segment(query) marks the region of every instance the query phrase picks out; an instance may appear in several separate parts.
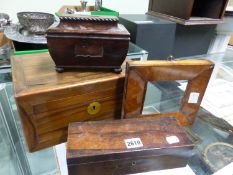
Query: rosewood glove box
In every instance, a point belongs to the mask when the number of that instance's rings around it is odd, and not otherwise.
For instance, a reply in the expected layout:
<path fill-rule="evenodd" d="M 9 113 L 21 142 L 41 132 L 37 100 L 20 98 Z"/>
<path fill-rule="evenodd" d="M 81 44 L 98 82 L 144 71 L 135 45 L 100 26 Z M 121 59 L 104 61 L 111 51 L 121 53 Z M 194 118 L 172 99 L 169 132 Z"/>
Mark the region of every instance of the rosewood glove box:
<path fill-rule="evenodd" d="M 15 96 L 26 140 L 30 151 L 34 151 L 61 143 L 66 141 L 68 125 L 71 122 L 95 120 L 113 119 L 116 116 L 120 116 L 121 110 L 123 92 L 125 75 L 123 73 L 119 74 L 108 72 L 65 72 L 61 74 L 56 72 L 54 69 L 54 63 L 48 53 L 41 53 L 39 54 L 21 55 L 12 57 L 11 61 L 12 65 L 13 82 L 14 86 Z"/>
<path fill-rule="evenodd" d="M 111 121 L 76 123 L 72 123 L 69 125 L 67 146 L 67 160 L 69 175 L 119 175 L 139 173 L 144 172 L 182 167 L 186 166 L 188 159 L 192 155 L 193 143 L 186 134 L 183 128 L 179 126 L 175 118 L 171 117 L 164 118 L 150 118 L 130 119 L 126 119 Z"/>

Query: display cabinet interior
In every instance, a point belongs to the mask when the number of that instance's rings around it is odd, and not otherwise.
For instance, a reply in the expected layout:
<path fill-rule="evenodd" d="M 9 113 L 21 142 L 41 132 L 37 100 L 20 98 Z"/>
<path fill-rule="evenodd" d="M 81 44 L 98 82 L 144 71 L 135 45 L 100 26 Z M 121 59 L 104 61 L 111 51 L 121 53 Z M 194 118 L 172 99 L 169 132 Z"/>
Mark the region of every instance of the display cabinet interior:
<path fill-rule="evenodd" d="M 186 80 L 180 80 L 178 81 L 156 81 L 148 82 L 145 96 L 144 105 L 143 109 L 142 114 L 153 114 L 165 112 L 170 112 L 179 111 L 179 109 L 182 103 L 182 98 L 183 100 L 185 89 L 186 91 L 188 81 Z"/>

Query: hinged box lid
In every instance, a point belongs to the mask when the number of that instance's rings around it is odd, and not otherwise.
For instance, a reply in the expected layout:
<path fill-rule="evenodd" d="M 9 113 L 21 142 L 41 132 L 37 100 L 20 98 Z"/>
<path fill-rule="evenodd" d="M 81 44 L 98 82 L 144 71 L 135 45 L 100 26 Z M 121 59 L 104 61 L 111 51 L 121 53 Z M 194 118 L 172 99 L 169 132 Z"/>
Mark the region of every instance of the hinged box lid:
<path fill-rule="evenodd" d="M 112 36 L 125 37 L 129 40 L 130 33 L 129 35 L 129 33 L 124 26 L 118 23 L 118 18 L 116 17 L 92 16 L 61 16 L 60 19 L 60 24 L 56 27 L 48 29 L 47 32 L 48 37 L 53 34 L 76 35 L 84 35 L 87 37 L 85 38 L 96 36 Z"/>
<path fill-rule="evenodd" d="M 109 121 L 77 123 L 71 123 L 68 130 L 67 153 L 67 161 L 68 165 L 83 164 L 94 162 L 109 161 L 134 158 L 139 157 L 145 157 L 165 155 L 179 155 L 182 157 L 189 157 L 194 144 L 187 136 L 184 129 L 178 124 L 175 118 L 171 117 L 167 117 L 163 118 L 146 118 L 128 119 Z"/>

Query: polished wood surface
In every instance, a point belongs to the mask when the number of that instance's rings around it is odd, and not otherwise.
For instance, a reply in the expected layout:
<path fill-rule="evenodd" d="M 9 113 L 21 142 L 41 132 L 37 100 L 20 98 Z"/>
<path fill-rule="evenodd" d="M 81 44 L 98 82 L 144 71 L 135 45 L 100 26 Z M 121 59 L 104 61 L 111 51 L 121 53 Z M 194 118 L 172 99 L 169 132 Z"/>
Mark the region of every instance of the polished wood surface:
<path fill-rule="evenodd" d="M 87 69 L 99 68 L 117 72 L 121 72 L 121 66 L 124 61 L 126 57 L 129 45 L 130 35 L 123 25 L 118 24 L 118 20 L 116 17 L 76 16 L 70 17 L 60 17 L 60 23 L 57 27 L 51 28 L 47 31 L 47 36 L 48 46 L 50 54 L 54 61 L 56 65 L 56 71 L 61 72 L 65 69 L 70 69 L 75 68 L 79 70 L 83 68 Z"/>
<path fill-rule="evenodd" d="M 66 141 L 67 137 L 67 130 L 69 122 L 94 120 L 111 119 L 119 115 L 120 117 L 123 92 L 124 82 L 125 77 L 124 73 L 118 74 L 107 72 L 65 72 L 61 74 L 57 73 L 54 69 L 55 65 L 48 53 L 39 53 L 41 54 L 21 55 L 12 57 L 11 61 L 12 65 L 13 84 L 14 86 L 15 96 L 27 143 L 30 151 L 34 151 L 61 143 Z M 100 110 L 93 114 L 89 114 L 88 107 L 94 102 L 98 102 L 101 106 Z"/>
<path fill-rule="evenodd" d="M 77 123 L 72 123 L 69 125 L 67 146 L 67 161 L 69 173 L 71 175 L 77 174 L 82 175 L 98 175 L 121 174 L 129 174 L 157 170 L 172 168 L 176 168 L 186 166 L 188 158 L 192 155 L 192 149 L 194 145 L 187 136 L 183 128 L 179 126 L 175 118 L 173 117 L 168 117 L 166 118 L 146 118 L 128 119 L 109 121 Z M 126 145 L 125 139 L 140 138 L 143 147 L 129 149 Z M 172 136 L 178 138 L 178 142 L 170 143 L 167 138 Z"/>
<path fill-rule="evenodd" d="M 147 115 L 142 116 L 149 117 L 161 117 L 174 116 L 178 119 L 180 124 L 184 126 L 193 124 L 196 115 L 200 106 L 203 97 L 214 67 L 214 63 L 210 61 L 206 60 L 182 60 L 178 61 L 147 61 L 143 62 L 141 61 L 127 62 L 126 81 L 124 90 L 122 118 L 132 118 L 136 117 L 141 116 L 144 104 L 146 90 L 148 81 L 167 81 L 184 80 L 188 80 L 188 84 L 182 100 L 182 102 L 179 112 L 176 111 L 168 113 L 153 114 Z M 189 102 L 193 92 L 198 94 L 196 103 Z"/>
<path fill-rule="evenodd" d="M 150 0 L 149 5 L 149 11 L 153 11 L 167 14 L 168 13 L 169 15 L 184 19 L 189 19 L 191 15 L 192 9 L 193 3 L 194 5 L 194 0 L 175 0 L 168 0 L 164 1 L 158 0 Z"/>
<path fill-rule="evenodd" d="M 229 44 L 232 45 L 233 45 L 233 36 L 232 34 Z"/>
<path fill-rule="evenodd" d="M 166 19 L 171 20 L 177 23 L 185 25 L 196 25 L 215 24 L 222 23 L 223 21 L 223 17 L 227 6 L 228 0 L 174 0 L 165 0 L 167 1 L 161 0 L 150 0 L 148 12 L 149 16 L 150 15 L 161 17 Z"/>
<path fill-rule="evenodd" d="M 207 18 L 204 19 L 200 17 L 192 17 L 188 19 L 190 20 L 187 20 L 183 19 L 168 15 L 152 11 L 147 12 L 146 14 L 162 18 L 166 20 L 170 20 L 179 24 L 184 25 L 188 25 L 186 26 L 193 25 L 208 25 L 219 24 L 224 23 L 224 20 L 223 19 L 219 19 Z"/>

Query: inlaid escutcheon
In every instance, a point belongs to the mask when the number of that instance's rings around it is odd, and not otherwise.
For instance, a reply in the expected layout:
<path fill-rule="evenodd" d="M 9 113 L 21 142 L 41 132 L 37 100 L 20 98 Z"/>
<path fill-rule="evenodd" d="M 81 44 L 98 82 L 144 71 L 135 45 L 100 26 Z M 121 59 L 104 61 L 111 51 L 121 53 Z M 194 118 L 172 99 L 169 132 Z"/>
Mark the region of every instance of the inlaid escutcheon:
<path fill-rule="evenodd" d="M 94 102 L 90 104 L 87 108 L 87 110 L 88 114 L 93 115 L 94 115 L 100 112 L 101 108 L 101 104 L 98 102 Z"/>

